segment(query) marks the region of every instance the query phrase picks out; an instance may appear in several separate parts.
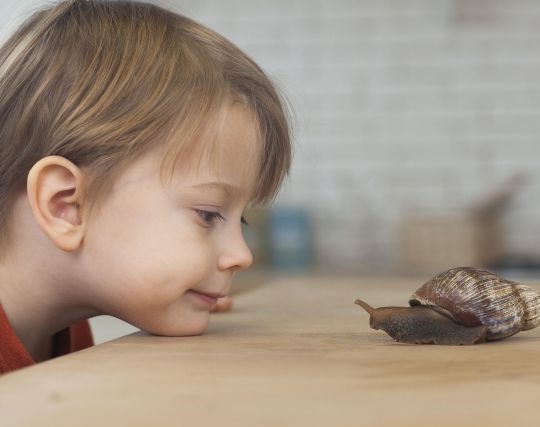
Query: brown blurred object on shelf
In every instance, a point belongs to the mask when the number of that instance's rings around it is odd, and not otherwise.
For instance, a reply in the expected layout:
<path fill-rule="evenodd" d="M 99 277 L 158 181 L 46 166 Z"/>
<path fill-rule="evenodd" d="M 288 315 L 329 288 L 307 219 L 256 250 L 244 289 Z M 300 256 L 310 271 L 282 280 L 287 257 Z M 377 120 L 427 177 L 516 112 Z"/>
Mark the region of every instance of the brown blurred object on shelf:
<path fill-rule="evenodd" d="M 421 213 L 405 216 L 400 225 L 400 256 L 403 269 L 410 273 L 433 274 L 449 268 L 461 266 L 471 266 L 484 267 L 494 264 L 505 255 L 503 236 L 501 228 L 501 217 L 512 198 L 523 185 L 525 181 L 524 175 L 517 174 L 513 176 L 496 191 L 469 208 L 463 209 L 463 213 L 455 214 L 431 214 Z"/>

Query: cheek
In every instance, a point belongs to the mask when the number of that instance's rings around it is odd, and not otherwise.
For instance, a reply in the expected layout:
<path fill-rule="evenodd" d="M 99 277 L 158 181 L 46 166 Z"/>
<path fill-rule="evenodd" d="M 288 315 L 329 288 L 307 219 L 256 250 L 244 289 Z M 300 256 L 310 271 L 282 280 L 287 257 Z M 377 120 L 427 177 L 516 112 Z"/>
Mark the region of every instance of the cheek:
<path fill-rule="evenodd" d="M 120 304 L 124 307 L 128 305 L 133 309 L 158 310 L 174 302 L 187 290 L 195 286 L 211 273 L 215 264 L 213 249 L 209 239 L 197 228 L 196 224 L 189 223 L 189 218 L 180 220 L 176 217 L 167 217 L 131 216 L 122 221 L 113 220 L 99 224 L 101 232 L 92 240 L 88 241 L 87 253 L 95 272 L 99 271 L 96 278 L 96 284 L 104 293 L 106 299 L 116 301 L 115 305 Z"/>

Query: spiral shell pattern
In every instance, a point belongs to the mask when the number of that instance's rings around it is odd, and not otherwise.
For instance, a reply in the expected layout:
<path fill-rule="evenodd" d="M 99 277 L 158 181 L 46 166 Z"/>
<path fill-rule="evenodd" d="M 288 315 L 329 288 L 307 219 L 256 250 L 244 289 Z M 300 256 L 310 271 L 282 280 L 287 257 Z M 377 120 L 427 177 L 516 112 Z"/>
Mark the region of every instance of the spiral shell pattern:
<path fill-rule="evenodd" d="M 465 326 L 478 326 L 483 325 L 488 327 L 487 340 L 497 340 L 513 335 L 520 331 L 534 328 L 540 324 L 540 295 L 532 289 L 527 286 L 504 279 L 495 274 L 488 271 L 471 267 L 459 267 L 444 272 L 437 275 L 422 286 L 411 297 L 408 303 L 412 306 L 416 305 L 435 306 L 441 308 L 456 322 Z"/>

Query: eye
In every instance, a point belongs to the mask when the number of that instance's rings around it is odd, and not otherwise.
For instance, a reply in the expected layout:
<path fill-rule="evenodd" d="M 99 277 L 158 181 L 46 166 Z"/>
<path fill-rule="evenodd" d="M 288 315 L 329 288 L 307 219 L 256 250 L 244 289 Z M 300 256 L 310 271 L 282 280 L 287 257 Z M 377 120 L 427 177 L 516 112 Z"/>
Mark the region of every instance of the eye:
<path fill-rule="evenodd" d="M 208 225 L 213 225 L 217 221 L 225 221 L 225 219 L 219 212 L 215 211 L 209 211 L 197 209 L 195 209 L 195 211 L 202 220 Z"/>

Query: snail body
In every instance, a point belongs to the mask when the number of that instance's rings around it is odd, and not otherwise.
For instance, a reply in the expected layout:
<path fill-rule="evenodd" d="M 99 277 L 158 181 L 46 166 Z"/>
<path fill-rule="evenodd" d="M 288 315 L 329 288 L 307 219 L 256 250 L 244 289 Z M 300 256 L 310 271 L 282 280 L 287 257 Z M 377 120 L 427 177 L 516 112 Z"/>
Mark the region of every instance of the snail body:
<path fill-rule="evenodd" d="M 399 342 L 418 344 L 463 345 L 469 345 L 485 341 L 487 334 L 487 326 L 465 327 L 458 324 L 441 311 L 431 308 L 422 306 L 406 307 L 383 307 L 375 309 L 359 299 L 354 302 L 363 307 L 370 315 L 370 325 L 374 330 L 382 329 L 395 340 Z"/>
<path fill-rule="evenodd" d="M 532 329 L 540 324 L 540 295 L 527 286 L 504 279 L 488 271 L 471 267 L 461 267 L 446 271 L 435 276 L 416 291 L 409 299 L 410 307 L 383 307 L 375 310 L 359 299 L 354 302 L 363 307 L 370 315 L 370 326 L 375 329 L 382 329 L 398 341 L 412 343 L 426 343 L 456 345 L 464 345 L 503 339 L 524 330 Z"/>

